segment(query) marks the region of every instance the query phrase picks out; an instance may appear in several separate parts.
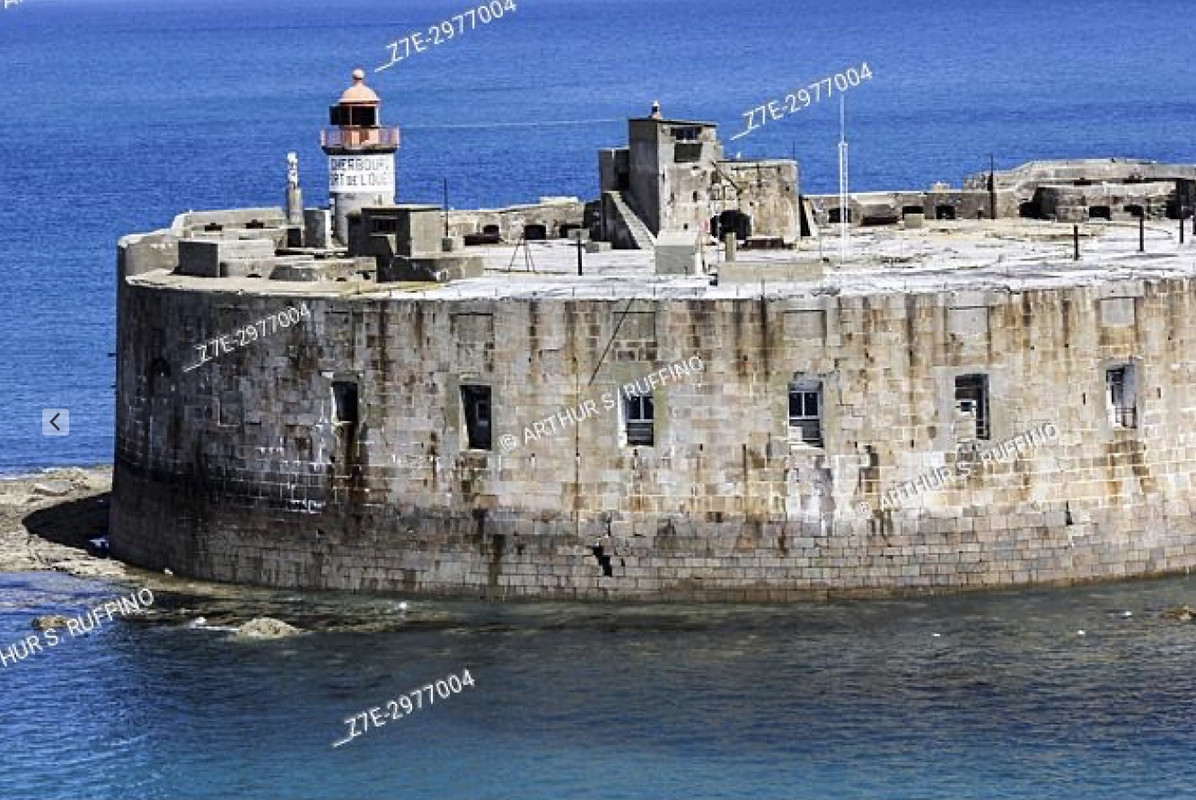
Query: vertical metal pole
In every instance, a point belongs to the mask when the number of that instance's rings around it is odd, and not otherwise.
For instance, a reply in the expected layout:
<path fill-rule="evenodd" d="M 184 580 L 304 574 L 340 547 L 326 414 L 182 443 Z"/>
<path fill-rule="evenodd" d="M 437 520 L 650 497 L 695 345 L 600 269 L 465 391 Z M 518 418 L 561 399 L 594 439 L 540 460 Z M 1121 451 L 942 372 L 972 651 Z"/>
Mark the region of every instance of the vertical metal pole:
<path fill-rule="evenodd" d="M 1143 209 L 1139 217 L 1139 252 L 1145 252 L 1144 241 L 1145 208 Z"/>
<path fill-rule="evenodd" d="M 839 199 L 840 221 L 840 260 L 841 266 L 845 261 L 847 256 L 849 235 L 848 219 L 850 214 L 848 148 L 845 133 L 845 102 L 844 95 L 840 93 L 840 112 L 841 134 L 839 145 Z"/>
<path fill-rule="evenodd" d="M 443 189 L 444 225 L 444 236 L 446 239 L 450 237 L 449 226 L 448 193 L 447 184 L 447 179 L 444 179 L 443 184 Z"/>
<path fill-rule="evenodd" d="M 1073 228 L 1074 260 L 1079 261 L 1080 259 L 1079 230 L 1078 224 L 1074 224 Z"/>
<path fill-rule="evenodd" d="M 990 203 L 990 219 L 996 220 L 996 201 L 995 178 L 995 156 L 990 153 L 990 172 L 989 181 Z"/>
<path fill-rule="evenodd" d="M 1179 243 L 1182 245 L 1185 241 L 1185 225 L 1184 214 L 1181 208 L 1181 211 L 1179 221 Z"/>
<path fill-rule="evenodd" d="M 583 276 L 583 255 L 582 240 L 580 235 L 577 236 L 577 272 L 578 276 Z M 579 235 L 580 231 L 578 231 Z"/>

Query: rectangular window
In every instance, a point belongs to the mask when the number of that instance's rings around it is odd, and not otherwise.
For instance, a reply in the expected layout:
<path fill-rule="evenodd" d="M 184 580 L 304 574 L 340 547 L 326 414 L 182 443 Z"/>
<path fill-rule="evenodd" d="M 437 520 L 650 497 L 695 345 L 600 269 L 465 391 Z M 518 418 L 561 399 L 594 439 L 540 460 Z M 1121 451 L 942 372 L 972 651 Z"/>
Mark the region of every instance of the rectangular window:
<path fill-rule="evenodd" d="M 675 163 L 692 163 L 700 161 L 703 147 L 701 143 L 689 143 L 677 142 L 674 148 L 674 159 Z"/>
<path fill-rule="evenodd" d="M 624 395 L 623 403 L 626 443 L 630 446 L 654 446 L 654 406 L 653 397 L 651 393 Z"/>
<path fill-rule="evenodd" d="M 955 380 L 955 406 L 958 415 L 964 417 L 965 429 L 956 433 L 961 440 L 975 439 L 986 440 L 990 439 L 988 386 L 988 376 L 980 374 L 958 376 Z"/>
<path fill-rule="evenodd" d="M 491 387 L 480 385 L 461 385 L 460 390 L 463 416 L 465 421 L 468 449 L 475 450 L 490 450 L 492 446 Z"/>
<path fill-rule="evenodd" d="M 1132 429 L 1136 427 L 1136 377 L 1133 365 L 1124 365 L 1106 370 L 1106 394 L 1109 420 L 1112 427 Z"/>
<path fill-rule="evenodd" d="M 791 437 L 798 439 L 803 443 L 818 447 L 823 447 L 822 426 L 822 390 L 820 381 L 798 380 L 789 385 L 789 424 Z"/>
<path fill-rule="evenodd" d="M 397 233 L 398 227 L 398 222 L 396 218 L 392 217 L 374 217 L 372 220 L 372 232 L 378 234 L 392 234 Z"/>
<path fill-rule="evenodd" d="M 671 132 L 675 140 L 681 142 L 695 142 L 699 140 L 703 128 L 696 126 L 685 126 L 683 127 L 672 127 Z"/>
<path fill-rule="evenodd" d="M 358 387 L 355 381 L 333 381 L 334 414 L 333 423 L 338 424 L 357 425 L 359 417 L 358 396 Z"/>

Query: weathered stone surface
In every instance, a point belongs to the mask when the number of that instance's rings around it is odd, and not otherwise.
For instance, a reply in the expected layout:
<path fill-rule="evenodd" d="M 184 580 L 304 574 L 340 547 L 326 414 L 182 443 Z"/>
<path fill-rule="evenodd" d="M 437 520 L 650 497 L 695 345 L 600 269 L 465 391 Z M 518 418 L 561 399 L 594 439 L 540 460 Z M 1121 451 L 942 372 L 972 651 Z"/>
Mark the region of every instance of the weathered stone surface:
<path fill-rule="evenodd" d="M 756 298 L 572 300 L 523 297 L 451 300 L 408 297 L 309 298 L 313 319 L 262 341 L 155 388 L 141 379 L 154 359 L 183 354 L 210 329 L 229 330 L 280 299 L 158 290 L 152 283 L 121 287 L 122 341 L 112 548 L 118 558 L 195 577 L 279 586 L 460 596 L 752 600 L 1059 583 L 1178 571 L 1196 566 L 1196 532 L 1189 499 L 1196 473 L 1196 408 L 1185 403 L 1196 368 L 1192 278 L 1170 276 L 959 295 L 956 291 Z M 703 369 L 657 381 L 654 445 L 628 447 L 619 406 L 619 388 L 697 356 Z M 956 377 L 988 375 L 991 431 L 981 450 L 1023 437 L 995 457 L 958 454 L 969 436 L 954 412 Z M 822 380 L 824 447 L 801 444 L 789 431 L 787 392 L 796 375 Z M 1133 361 L 1140 371 L 1137 428 L 1112 427 L 1105 404 L 1105 367 Z M 492 451 L 470 450 L 461 409 L 461 386 L 490 386 L 494 418 Z M 334 383 L 356 381 L 361 414 L 356 426 L 335 421 Z M 895 509 L 881 509 L 884 492 L 921 479 L 924 487 Z M 1114 324 L 1101 311 L 1109 298 L 1128 298 L 1132 325 Z M 1049 422 L 1058 439 L 1027 448 L 1023 435 Z M 812 311 L 817 317 L 789 325 L 788 311 Z M 595 557 L 592 543 L 609 532 L 613 544 Z"/>
<path fill-rule="evenodd" d="M 93 558 L 83 554 L 82 556 L 54 562 L 50 564 L 51 569 L 84 578 L 126 578 L 127 572 L 125 565 L 117 561 Z"/>
<path fill-rule="evenodd" d="M 286 623 L 276 619 L 265 617 L 253 619 L 239 627 L 235 638 L 251 640 L 279 639 L 296 635 L 302 632 L 298 629 Z"/>
<path fill-rule="evenodd" d="M 34 484 L 33 489 L 34 493 L 45 496 L 60 497 L 70 494 L 74 487 L 69 481 L 46 481 Z"/>
<path fill-rule="evenodd" d="M 58 628 L 65 628 L 68 624 L 68 619 L 60 615 L 44 615 L 33 620 L 31 624 L 33 628 L 40 630 L 46 630 Z"/>

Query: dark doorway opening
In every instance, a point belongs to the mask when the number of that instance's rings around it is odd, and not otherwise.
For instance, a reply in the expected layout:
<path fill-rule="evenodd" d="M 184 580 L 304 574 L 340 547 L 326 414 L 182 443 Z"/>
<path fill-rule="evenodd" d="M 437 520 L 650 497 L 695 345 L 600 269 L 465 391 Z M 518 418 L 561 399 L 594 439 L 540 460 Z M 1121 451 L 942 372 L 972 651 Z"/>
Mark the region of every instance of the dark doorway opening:
<path fill-rule="evenodd" d="M 752 235 L 751 216 L 736 209 L 723 211 L 711 220 L 711 234 L 720 241 L 726 233 L 734 233 L 737 240 L 745 240 Z"/>
<path fill-rule="evenodd" d="M 492 415 L 491 406 L 491 387 L 483 385 L 462 385 L 460 389 L 462 408 L 466 429 L 468 448 L 472 450 L 490 450 L 492 445 L 491 426 Z"/>

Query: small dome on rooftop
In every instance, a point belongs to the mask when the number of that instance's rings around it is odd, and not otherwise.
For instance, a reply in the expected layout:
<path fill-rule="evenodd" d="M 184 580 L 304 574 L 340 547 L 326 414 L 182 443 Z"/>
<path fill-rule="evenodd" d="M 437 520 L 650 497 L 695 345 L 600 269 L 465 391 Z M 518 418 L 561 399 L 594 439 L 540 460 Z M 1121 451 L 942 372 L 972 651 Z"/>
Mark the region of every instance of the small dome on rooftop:
<path fill-rule="evenodd" d="M 352 72 L 353 85 L 344 91 L 339 101 L 341 105 L 350 104 L 354 105 L 371 104 L 378 105 L 380 101 L 376 93 L 364 83 L 365 71 L 359 68 Z"/>

